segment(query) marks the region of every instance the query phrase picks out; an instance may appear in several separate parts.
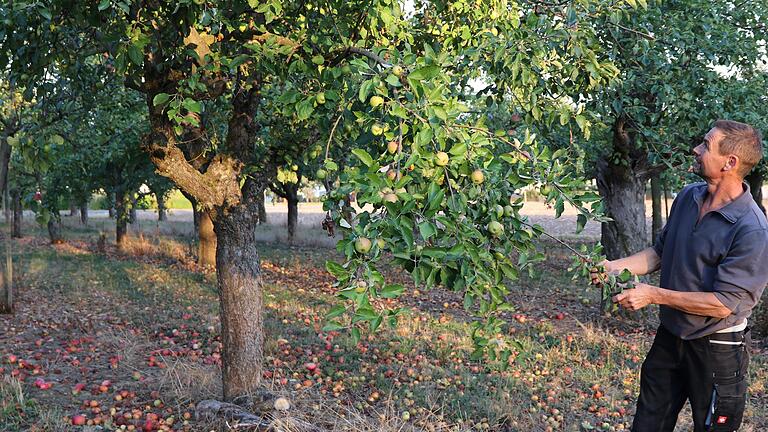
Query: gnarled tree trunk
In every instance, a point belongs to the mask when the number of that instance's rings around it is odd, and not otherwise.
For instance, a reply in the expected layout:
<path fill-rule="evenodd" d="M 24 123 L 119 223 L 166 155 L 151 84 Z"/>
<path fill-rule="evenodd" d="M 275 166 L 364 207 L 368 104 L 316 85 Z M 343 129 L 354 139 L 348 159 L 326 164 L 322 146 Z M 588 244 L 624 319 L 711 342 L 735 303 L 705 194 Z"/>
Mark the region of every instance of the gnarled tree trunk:
<path fill-rule="evenodd" d="M 648 246 L 648 234 L 646 228 L 645 205 L 645 184 L 649 174 L 647 167 L 647 154 L 635 144 L 635 134 L 626 123 L 626 119 L 619 117 L 614 124 L 612 141 L 614 154 L 598 161 L 597 168 L 597 184 L 607 215 L 613 221 L 601 223 L 601 241 L 607 258 L 612 260 L 630 255 L 643 249 Z"/>
<path fill-rule="evenodd" d="M 226 400 L 255 393 L 261 384 L 263 353 L 262 281 L 255 232 L 258 216 L 258 192 L 264 189 L 256 185 L 254 177 L 248 176 L 241 184 L 243 163 L 249 161 L 252 156 L 253 138 L 258 129 L 253 117 L 259 100 L 259 87 L 255 85 L 234 93 L 232 100 L 233 110 L 229 121 L 226 143 L 227 151 L 207 157 L 205 166 L 192 166 L 176 143 L 176 135 L 166 115 L 152 101 L 157 92 L 168 90 L 167 76 L 145 76 L 146 97 L 150 115 L 151 131 L 144 139 L 144 145 L 157 169 L 158 174 L 168 177 L 183 190 L 196 198 L 200 206 L 210 213 L 217 239 L 216 259 L 223 347 L 223 395 Z M 260 168 L 266 172 L 271 163 L 265 160 Z M 274 178 L 274 168 L 265 177 Z"/>
<path fill-rule="evenodd" d="M 254 228 L 257 224 L 258 218 L 257 192 L 255 187 L 247 182 L 243 192 L 243 203 L 226 211 L 219 211 L 213 222 L 218 241 L 216 253 L 216 263 L 220 300 L 223 351 L 223 379 L 225 400 L 250 393 L 261 384 L 263 352 L 262 277 Z"/>

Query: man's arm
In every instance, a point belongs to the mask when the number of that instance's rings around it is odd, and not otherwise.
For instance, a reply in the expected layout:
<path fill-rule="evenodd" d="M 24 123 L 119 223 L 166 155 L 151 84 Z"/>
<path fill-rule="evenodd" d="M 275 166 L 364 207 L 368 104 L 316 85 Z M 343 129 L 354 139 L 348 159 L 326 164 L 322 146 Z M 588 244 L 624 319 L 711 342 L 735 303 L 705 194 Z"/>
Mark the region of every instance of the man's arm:
<path fill-rule="evenodd" d="M 654 272 L 659 269 L 661 262 L 660 258 L 653 247 L 649 247 L 628 257 L 611 261 L 606 260 L 601 263 L 606 273 L 613 273 L 615 274 L 627 269 L 634 275 L 643 275 Z M 591 282 L 595 285 L 599 285 L 605 282 L 605 274 L 600 272 L 599 268 L 594 268 L 591 273 Z"/>
<path fill-rule="evenodd" d="M 633 275 L 644 275 L 654 272 L 660 268 L 661 260 L 653 247 L 649 247 L 628 257 L 610 261 L 604 261 L 603 264 L 607 273 L 617 273 L 627 268 Z"/>
<path fill-rule="evenodd" d="M 642 283 L 636 283 L 635 288 L 626 290 L 614 296 L 612 301 L 631 311 L 638 310 L 650 304 L 665 305 L 689 314 L 712 317 L 721 319 L 729 316 L 733 312 L 722 304 L 713 292 L 681 292 L 662 288 Z"/>

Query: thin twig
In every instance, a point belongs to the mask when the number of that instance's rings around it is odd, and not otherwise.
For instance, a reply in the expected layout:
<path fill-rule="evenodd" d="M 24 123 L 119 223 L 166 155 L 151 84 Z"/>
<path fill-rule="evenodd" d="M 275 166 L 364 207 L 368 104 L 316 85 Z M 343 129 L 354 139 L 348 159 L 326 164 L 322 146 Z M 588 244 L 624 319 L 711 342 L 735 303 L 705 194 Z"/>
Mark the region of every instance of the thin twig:
<path fill-rule="evenodd" d="M 582 254 L 566 243 L 558 238 L 542 230 L 541 233 L 564 246 L 583 260 L 590 263 L 593 263 L 591 259 L 587 256 Z M 529 227 L 535 230 L 535 227 L 527 222 L 521 221 L 521 224 Z"/>
<path fill-rule="evenodd" d="M 344 112 L 342 109 L 342 111 L 336 120 L 331 130 L 327 143 L 325 152 L 325 156 L 324 160 L 328 159 L 330 144 L 334 135 L 337 126 L 342 117 L 343 117 Z"/>

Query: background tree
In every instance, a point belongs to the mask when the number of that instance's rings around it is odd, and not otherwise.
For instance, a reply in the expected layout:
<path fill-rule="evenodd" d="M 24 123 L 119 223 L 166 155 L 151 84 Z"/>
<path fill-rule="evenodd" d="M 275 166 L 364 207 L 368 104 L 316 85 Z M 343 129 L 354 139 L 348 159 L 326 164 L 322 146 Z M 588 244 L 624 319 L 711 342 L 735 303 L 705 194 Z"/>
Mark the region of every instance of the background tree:
<path fill-rule="evenodd" d="M 732 119 L 745 121 L 749 115 L 740 109 L 725 110 L 723 103 L 730 96 L 735 84 L 753 95 L 746 98 L 760 97 L 764 92 L 746 80 L 758 65 L 766 32 L 749 30 L 760 28 L 768 13 L 764 4 L 748 8 L 738 6 L 732 1 L 692 1 L 682 2 L 648 2 L 648 6 L 630 12 L 617 10 L 605 15 L 596 26 L 597 36 L 605 48 L 597 53 L 601 59 L 614 62 L 621 72 L 620 79 L 603 91 L 584 99 L 594 116 L 591 120 L 605 124 L 588 144 L 588 153 L 594 155 L 595 176 L 610 222 L 603 222 L 601 242 L 609 259 L 628 255 L 646 247 L 649 238 L 645 220 L 645 193 L 648 180 L 657 178 L 667 168 L 686 170 L 692 148 L 715 120 L 730 114 Z"/>

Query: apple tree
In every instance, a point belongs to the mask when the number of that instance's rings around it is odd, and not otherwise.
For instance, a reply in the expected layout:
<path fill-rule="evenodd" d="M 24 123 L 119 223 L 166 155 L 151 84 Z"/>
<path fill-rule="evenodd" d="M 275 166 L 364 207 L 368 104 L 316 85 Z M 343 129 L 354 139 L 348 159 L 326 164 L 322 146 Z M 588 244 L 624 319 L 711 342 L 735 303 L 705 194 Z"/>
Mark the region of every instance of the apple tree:
<path fill-rule="evenodd" d="M 764 99 L 764 87 L 752 80 L 760 64 L 767 33 L 761 30 L 768 15 L 768 5 L 758 1 L 746 9 L 729 0 L 708 1 L 688 0 L 683 2 L 633 1 L 634 9 L 616 10 L 595 19 L 596 36 L 604 49 L 598 52 L 598 58 L 615 63 L 620 71 L 619 79 L 587 99 L 588 120 L 600 125 L 591 140 L 577 141 L 592 158 L 595 178 L 610 221 L 602 224 L 602 243 L 609 259 L 626 256 L 647 246 L 649 237 L 646 227 L 644 199 L 647 183 L 650 179 L 655 190 L 660 190 L 658 183 L 662 171 L 672 170 L 675 178 L 688 168 L 691 151 L 715 119 L 726 117 L 744 122 L 764 118 L 765 107 L 746 101 Z M 730 102 L 737 99 L 746 105 L 739 107 Z"/>
<path fill-rule="evenodd" d="M 224 398 L 230 399 L 253 392 L 260 383 L 263 353 L 262 278 L 254 232 L 263 191 L 276 177 L 288 154 L 300 154 L 313 140 L 259 140 L 265 125 L 258 110 L 269 102 L 284 107 L 274 113 L 298 121 L 332 126 L 321 130 L 321 141 L 334 142 L 339 127 L 347 133 L 344 147 L 352 162 L 338 169 L 339 184 L 325 205 L 348 231 L 339 248 L 348 259 L 343 265 L 327 265 L 340 281 L 341 295 L 351 303 L 333 311 L 330 328 L 350 327 L 355 334 L 363 321 L 373 328 L 395 316 L 380 309 L 375 298 L 398 296 L 404 288 L 385 282 L 376 266 L 386 248 L 419 284 L 442 285 L 463 293 L 466 307 L 476 307 L 487 319 L 478 325 L 474 335 L 479 353 L 509 353 L 494 337 L 501 325 L 495 314 L 509 308 L 504 278 L 514 278 L 541 258 L 533 243 L 543 232 L 519 215 L 523 187 L 539 187 L 552 202 L 567 201 L 581 210 L 579 225 L 595 214 L 597 197 L 568 169 L 567 152 L 552 152 L 532 126 L 566 125 L 579 137 L 591 128 L 583 100 L 615 77 L 618 70 L 608 61 L 600 60 L 593 17 L 629 5 L 595 0 L 560 5 L 506 1 L 414 2 L 414 11 L 404 12 L 400 3 L 389 0 L 359 1 L 189 1 L 168 2 L 48 0 L 34 3 L 23 1 L 0 7 L 0 63 L 29 88 L 29 97 L 49 92 L 50 71 L 72 71 L 84 63 L 102 65 L 106 75 L 143 94 L 149 126 L 140 142 L 159 174 L 169 178 L 210 216 L 217 239 L 216 262 L 222 329 Z M 482 118 L 467 117 L 472 78 L 488 83 L 483 97 L 514 99 L 526 123 L 512 135 L 486 127 Z M 203 117 L 214 108 L 225 112 L 221 140 L 212 140 Z M 351 193 L 372 209 L 353 214 L 344 203 Z M 272 89 L 293 87 L 293 98 L 276 98 Z M 322 163 L 332 169 L 333 159 Z"/>

